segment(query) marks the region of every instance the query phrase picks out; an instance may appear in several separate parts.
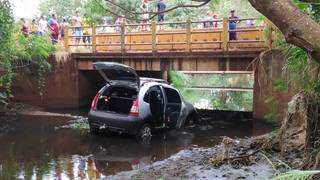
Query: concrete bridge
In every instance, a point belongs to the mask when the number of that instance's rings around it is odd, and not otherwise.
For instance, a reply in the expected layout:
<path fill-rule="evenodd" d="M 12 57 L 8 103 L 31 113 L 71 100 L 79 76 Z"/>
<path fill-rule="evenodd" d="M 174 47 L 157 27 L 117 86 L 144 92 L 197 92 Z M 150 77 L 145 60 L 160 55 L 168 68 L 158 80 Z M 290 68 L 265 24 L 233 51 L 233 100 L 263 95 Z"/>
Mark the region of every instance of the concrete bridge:
<path fill-rule="evenodd" d="M 143 24 L 146 28 L 146 31 L 140 31 L 142 24 L 122 24 L 118 26 L 112 25 L 108 25 L 89 27 L 82 27 L 87 34 L 80 38 L 88 38 L 92 41 L 89 43 L 76 43 L 77 36 L 73 35 L 72 33 L 76 27 L 68 27 L 64 44 L 65 50 L 71 53 L 73 58 L 77 63 L 78 70 L 91 70 L 93 62 L 100 61 L 116 61 L 131 66 L 139 71 L 164 71 L 168 70 L 197 71 L 235 71 L 248 70 L 249 63 L 258 56 L 261 52 L 267 48 L 264 38 L 264 25 L 248 26 L 244 23 L 247 21 L 254 21 L 257 19 L 240 19 L 237 30 L 228 30 L 229 21 L 226 17 L 223 20 L 201 21 L 193 21 L 169 23 L 162 23 L 158 24 L 154 22 Z M 237 40 L 229 40 L 229 32 L 237 32 Z M 210 24 L 217 23 L 219 27 L 213 28 Z"/>
<path fill-rule="evenodd" d="M 92 70 L 92 63 L 98 61 L 113 61 L 126 64 L 136 69 L 139 75 L 167 79 L 167 71 L 171 70 L 204 73 L 249 73 L 254 74 L 254 88 L 250 90 L 254 93 L 253 108 L 253 114 L 255 118 L 262 118 L 273 109 L 265 103 L 265 98 L 273 94 L 281 99 L 280 109 L 286 108 L 286 103 L 291 94 L 282 95 L 274 90 L 272 81 L 280 77 L 283 59 L 277 52 L 275 57 L 272 52 L 264 57 L 263 71 L 268 75 L 261 75 L 258 68 L 253 68 L 252 63 L 262 51 L 271 46 L 272 37 L 268 43 L 264 38 L 264 25 L 247 26 L 241 22 L 255 19 L 241 19 L 236 30 L 228 30 L 228 18 L 221 20 L 207 21 L 167 23 L 157 24 L 153 22 L 145 24 L 147 31 L 140 31 L 141 24 L 123 24 L 119 26 L 105 26 L 81 27 L 89 33 L 80 38 L 90 38 L 92 43 L 82 43 L 76 44 L 75 40 L 77 37 L 72 34 L 75 27 L 68 27 L 65 38 L 64 45 L 65 56 L 66 60 L 62 61 L 53 55 L 50 60 L 53 65 L 53 70 L 46 77 L 47 83 L 44 96 L 39 96 L 37 81 L 32 74 L 28 75 L 23 74 L 17 77 L 14 89 L 15 100 L 50 108 L 59 108 L 76 107 L 90 103 L 95 94 L 105 83 L 98 73 Z M 237 40 L 229 40 L 229 34 L 233 31 L 237 32 Z M 203 25 L 218 22 L 218 28 Z"/>

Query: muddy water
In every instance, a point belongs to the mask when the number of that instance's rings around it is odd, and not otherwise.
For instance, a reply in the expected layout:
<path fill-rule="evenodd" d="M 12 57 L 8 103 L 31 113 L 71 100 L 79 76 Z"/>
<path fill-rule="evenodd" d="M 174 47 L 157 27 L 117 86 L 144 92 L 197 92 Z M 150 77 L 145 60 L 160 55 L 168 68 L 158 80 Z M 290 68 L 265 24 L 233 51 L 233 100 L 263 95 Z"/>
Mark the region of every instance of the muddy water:
<path fill-rule="evenodd" d="M 141 168 L 150 164 L 156 161 L 160 161 L 181 150 L 195 146 L 200 147 L 210 147 L 220 142 L 220 136 L 242 137 L 263 134 L 271 130 L 272 126 L 262 123 L 252 123 L 252 121 L 240 121 L 227 123 L 223 121 L 208 122 L 196 127 L 189 127 L 185 129 L 157 132 L 149 143 L 143 143 L 131 137 L 111 134 L 99 136 L 91 135 L 89 132 L 77 129 L 65 128 L 57 128 L 70 123 L 70 119 L 63 117 L 44 117 L 22 116 L 10 124 L 10 131 L 0 135 L 0 179 L 14 179 L 18 178 L 31 179 L 53 179 L 102 178 L 114 174 L 118 172 Z"/>

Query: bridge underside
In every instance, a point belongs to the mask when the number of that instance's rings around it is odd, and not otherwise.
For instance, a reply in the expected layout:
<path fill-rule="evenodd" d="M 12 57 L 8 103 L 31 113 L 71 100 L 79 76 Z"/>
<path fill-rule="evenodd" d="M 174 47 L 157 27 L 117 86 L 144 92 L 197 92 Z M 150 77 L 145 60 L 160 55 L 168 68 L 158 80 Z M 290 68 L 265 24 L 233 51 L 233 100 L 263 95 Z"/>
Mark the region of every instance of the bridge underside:
<path fill-rule="evenodd" d="M 108 61 L 119 62 L 130 66 L 138 71 L 164 71 L 168 70 L 183 71 L 245 71 L 252 70 L 250 64 L 259 54 L 262 51 L 260 50 L 251 51 L 232 51 L 226 52 L 222 51 L 204 52 L 194 52 L 190 53 L 182 52 L 176 52 L 148 53 L 128 53 L 124 54 L 118 53 L 73 53 L 72 57 L 77 63 L 78 70 L 92 70 L 92 63 L 99 61 Z"/>

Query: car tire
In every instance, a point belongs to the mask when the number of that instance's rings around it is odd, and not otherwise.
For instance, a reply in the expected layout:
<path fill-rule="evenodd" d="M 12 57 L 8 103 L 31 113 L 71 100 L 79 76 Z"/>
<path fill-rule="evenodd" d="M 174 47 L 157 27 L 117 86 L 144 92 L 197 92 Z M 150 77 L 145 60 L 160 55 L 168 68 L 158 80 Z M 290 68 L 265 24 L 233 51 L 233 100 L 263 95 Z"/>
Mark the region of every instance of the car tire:
<path fill-rule="evenodd" d="M 90 132 L 91 134 L 95 134 L 95 135 L 100 133 L 100 129 L 96 127 L 90 126 Z"/>
<path fill-rule="evenodd" d="M 198 116 L 197 112 L 194 111 L 188 115 L 186 121 L 185 125 L 192 125 L 197 124 L 199 119 Z"/>
<path fill-rule="evenodd" d="M 148 124 L 144 124 L 140 129 L 137 135 L 137 139 L 138 138 L 144 141 L 150 139 L 152 135 L 152 130 L 150 125 Z"/>

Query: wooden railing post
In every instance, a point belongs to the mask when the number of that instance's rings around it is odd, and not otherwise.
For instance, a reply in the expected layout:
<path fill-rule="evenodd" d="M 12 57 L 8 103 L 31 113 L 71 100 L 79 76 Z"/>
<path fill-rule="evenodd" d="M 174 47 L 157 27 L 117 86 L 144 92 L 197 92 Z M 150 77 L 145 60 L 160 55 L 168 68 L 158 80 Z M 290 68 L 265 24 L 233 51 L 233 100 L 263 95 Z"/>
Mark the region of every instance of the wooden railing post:
<path fill-rule="evenodd" d="M 228 51 L 229 32 L 229 22 L 228 18 L 223 18 L 223 23 L 222 38 L 222 48 L 224 51 Z"/>
<path fill-rule="evenodd" d="M 152 37 L 152 53 L 155 54 L 157 50 L 156 47 L 157 49 L 157 26 L 155 21 L 152 21 L 151 25 Z"/>
<path fill-rule="evenodd" d="M 125 23 L 121 23 L 121 52 L 123 56 L 125 53 Z"/>
<path fill-rule="evenodd" d="M 69 28 L 67 25 L 64 30 L 65 31 L 64 42 L 65 51 L 68 52 L 69 52 L 70 48 L 69 50 L 69 40 L 70 42 L 69 37 Z"/>
<path fill-rule="evenodd" d="M 96 25 L 93 25 L 92 30 L 92 52 L 96 53 L 95 52 L 97 51 L 97 47 L 96 49 L 97 46 L 96 47 L 97 42 L 97 40 L 96 33 L 97 33 L 96 29 Z"/>
<path fill-rule="evenodd" d="M 192 27 L 192 23 L 190 19 L 188 19 L 186 25 L 186 52 L 191 52 L 191 40 L 192 36 L 191 35 Z"/>

